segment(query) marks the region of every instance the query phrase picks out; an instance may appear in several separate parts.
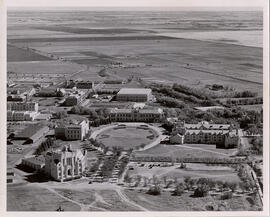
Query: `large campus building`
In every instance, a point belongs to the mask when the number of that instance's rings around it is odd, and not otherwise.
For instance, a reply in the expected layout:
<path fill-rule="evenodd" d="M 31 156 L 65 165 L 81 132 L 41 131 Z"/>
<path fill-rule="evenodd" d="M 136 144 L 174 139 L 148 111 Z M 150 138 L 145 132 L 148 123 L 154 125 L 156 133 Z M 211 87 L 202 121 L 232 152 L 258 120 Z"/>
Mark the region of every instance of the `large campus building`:
<path fill-rule="evenodd" d="M 235 147 L 239 144 L 239 140 L 238 129 L 234 129 L 230 124 L 211 124 L 205 121 L 195 124 L 188 124 L 181 122 L 177 122 L 172 131 L 172 134 L 170 138 L 170 143 L 185 144 L 183 143 L 189 144 L 215 144 L 218 146 L 226 148 Z"/>
<path fill-rule="evenodd" d="M 7 110 L 12 111 L 33 111 L 38 112 L 38 103 L 34 102 L 8 102 L 7 105 Z"/>
<path fill-rule="evenodd" d="M 13 134 L 15 135 L 10 135 L 12 139 L 17 140 L 25 140 L 24 144 L 28 144 L 37 142 L 40 138 L 44 137 L 49 131 L 49 127 L 45 125 L 39 124 L 31 124 L 29 125 L 21 131 L 17 133 Z"/>
<path fill-rule="evenodd" d="M 87 151 L 82 152 L 81 150 L 73 150 L 72 151 L 71 146 L 64 146 L 63 150 L 58 151 L 54 151 L 48 152 L 47 153 L 45 157 L 45 173 L 49 175 L 54 179 L 58 181 L 66 181 L 81 177 L 85 169 L 86 165 L 86 157 Z"/>
<path fill-rule="evenodd" d="M 151 89 L 141 88 L 123 88 L 118 92 L 116 97 L 117 101 L 125 101 L 142 102 L 146 102 L 150 100 L 151 100 L 152 96 L 152 91 Z"/>
<path fill-rule="evenodd" d="M 31 121 L 35 120 L 39 113 L 34 111 L 7 111 L 7 121 Z"/>
<path fill-rule="evenodd" d="M 85 119 L 76 124 L 77 123 L 60 123 L 56 126 L 55 130 L 55 134 L 56 138 L 61 138 L 67 140 L 83 140 L 88 133 L 89 131 L 89 121 L 86 119 Z"/>
<path fill-rule="evenodd" d="M 88 92 L 86 91 L 78 90 L 80 91 L 76 91 L 68 96 L 65 100 L 64 104 L 66 105 L 64 106 L 75 106 L 81 104 L 86 98 L 88 94 Z"/>
<path fill-rule="evenodd" d="M 119 109 L 115 108 L 111 110 L 109 116 L 110 116 L 110 120 L 114 122 L 159 122 L 164 118 L 164 114 L 163 110 L 159 108 L 160 109 Z"/>

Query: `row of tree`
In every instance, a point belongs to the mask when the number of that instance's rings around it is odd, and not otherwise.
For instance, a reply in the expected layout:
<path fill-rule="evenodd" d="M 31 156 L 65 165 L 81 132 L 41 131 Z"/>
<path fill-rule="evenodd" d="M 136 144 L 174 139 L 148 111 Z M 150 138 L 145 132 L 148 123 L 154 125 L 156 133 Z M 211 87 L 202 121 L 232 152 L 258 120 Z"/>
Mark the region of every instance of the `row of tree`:
<path fill-rule="evenodd" d="M 49 137 L 39 145 L 34 154 L 36 155 L 40 155 L 43 153 L 41 152 L 47 151 L 47 150 L 55 145 L 55 139 L 54 139 L 50 137 Z"/>

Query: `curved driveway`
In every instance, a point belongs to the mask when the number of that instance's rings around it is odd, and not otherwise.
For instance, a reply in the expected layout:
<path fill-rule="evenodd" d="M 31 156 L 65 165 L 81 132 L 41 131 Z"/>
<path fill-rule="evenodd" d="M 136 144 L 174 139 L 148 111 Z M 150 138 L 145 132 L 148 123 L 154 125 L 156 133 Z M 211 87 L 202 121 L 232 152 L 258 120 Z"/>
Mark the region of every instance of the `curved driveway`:
<path fill-rule="evenodd" d="M 164 129 L 160 127 L 150 125 L 146 123 L 140 122 L 131 122 L 133 123 L 127 122 L 129 123 L 123 122 L 125 123 L 116 123 L 105 126 L 92 132 L 89 138 L 90 139 L 96 139 L 97 135 L 98 135 L 102 132 L 109 129 L 113 128 L 120 125 L 132 126 L 136 127 L 142 125 L 146 125 L 151 129 L 156 132 L 158 136 L 155 140 L 148 144 L 143 148 L 138 149 L 138 151 L 141 151 L 146 150 L 155 146 L 159 144 L 160 144 L 160 142 L 166 138 L 166 135 L 163 135 L 163 133 Z"/>

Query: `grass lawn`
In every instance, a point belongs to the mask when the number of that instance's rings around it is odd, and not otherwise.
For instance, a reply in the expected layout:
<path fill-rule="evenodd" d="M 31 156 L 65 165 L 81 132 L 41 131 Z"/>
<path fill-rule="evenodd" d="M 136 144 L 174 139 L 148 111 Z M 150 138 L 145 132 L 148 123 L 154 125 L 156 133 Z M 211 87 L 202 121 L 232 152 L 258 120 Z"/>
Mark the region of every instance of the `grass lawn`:
<path fill-rule="evenodd" d="M 14 186 L 7 186 L 7 211 L 54 211 L 60 206 L 66 211 L 79 211 L 80 207 L 75 204 L 65 200 L 58 196 L 45 189 L 32 186 L 27 186 L 18 185 Z"/>
<path fill-rule="evenodd" d="M 144 144 L 146 145 L 155 140 L 155 139 L 157 135 L 153 130 L 149 129 L 141 129 L 134 127 L 128 127 L 122 128 L 114 127 L 116 128 L 109 129 L 104 131 L 98 135 L 96 139 L 106 145 L 110 147 L 117 146 L 122 147 L 125 149 L 133 148 L 137 146 Z"/>
<path fill-rule="evenodd" d="M 56 191 L 65 197 L 83 204 L 91 204 L 95 199 L 95 195 L 94 197 L 95 191 L 93 190 L 80 190 L 62 189 L 55 189 Z"/>
<path fill-rule="evenodd" d="M 181 196 L 172 196 L 170 192 L 162 192 L 160 196 L 154 196 L 147 194 L 144 192 L 133 191 L 129 190 L 125 190 L 125 194 L 133 201 L 142 206 L 152 211 L 207 211 L 206 206 L 211 205 L 221 210 L 232 211 L 230 210 L 237 211 L 247 211 L 256 210 L 259 208 L 256 206 L 252 206 L 245 196 L 226 200 L 220 200 L 216 197 L 209 196 L 201 198 L 197 198 L 191 197 L 192 193 L 186 193 Z"/>
<path fill-rule="evenodd" d="M 168 179 L 172 179 L 177 178 L 178 181 L 183 182 L 184 178 L 188 176 L 192 178 L 207 178 L 215 180 L 233 182 L 240 182 L 240 180 L 233 168 L 225 166 L 209 166 L 205 164 L 195 163 L 187 163 L 185 169 L 179 169 L 180 164 L 175 164 L 174 166 L 164 167 L 154 167 L 151 169 L 147 166 L 154 163 L 147 162 L 143 167 L 137 166 L 133 166 L 134 170 L 129 170 L 128 174 L 132 177 L 136 177 L 138 175 L 149 178 L 152 178 L 154 175 L 162 180 L 162 177 L 167 177 Z M 158 164 L 157 162 L 153 164 Z"/>
<path fill-rule="evenodd" d="M 138 151 L 134 152 L 134 156 L 160 156 L 177 157 L 181 158 L 179 157 L 188 158 L 186 157 L 195 158 L 212 158 L 210 157 L 217 158 L 229 158 L 229 155 L 224 155 L 224 151 L 230 153 L 231 151 L 232 150 L 217 149 L 216 150 L 214 146 L 209 145 L 207 146 L 208 150 L 211 149 L 215 149 L 213 153 L 206 150 L 200 149 L 193 149 L 181 146 L 159 144 L 159 145 L 156 146 L 152 148 L 148 149 L 144 151 Z M 189 143 L 188 145 L 185 146 L 189 146 Z"/>
<path fill-rule="evenodd" d="M 58 192 L 64 196 L 68 198 L 83 204 L 88 205 L 92 204 L 95 207 L 105 209 L 108 211 L 137 211 L 139 210 L 123 202 L 115 190 L 92 190 L 81 190 L 59 189 L 54 189 Z M 89 210 L 94 211 L 92 207 L 91 206 Z M 98 209 L 96 209 L 96 211 L 101 211 Z"/>
<path fill-rule="evenodd" d="M 140 211 L 134 207 L 129 205 L 122 201 L 116 191 L 112 190 L 100 190 L 96 192 L 103 198 L 103 200 L 109 204 L 101 203 L 100 202 L 96 204 L 99 208 L 100 207 L 107 209 L 109 211 Z"/>
<path fill-rule="evenodd" d="M 186 144 L 186 146 L 197 148 L 201 148 L 205 150 L 208 150 L 220 153 L 222 154 L 222 153 L 224 154 L 231 155 L 238 149 L 236 148 L 232 149 L 228 149 L 216 148 L 216 145 L 200 144 Z"/>

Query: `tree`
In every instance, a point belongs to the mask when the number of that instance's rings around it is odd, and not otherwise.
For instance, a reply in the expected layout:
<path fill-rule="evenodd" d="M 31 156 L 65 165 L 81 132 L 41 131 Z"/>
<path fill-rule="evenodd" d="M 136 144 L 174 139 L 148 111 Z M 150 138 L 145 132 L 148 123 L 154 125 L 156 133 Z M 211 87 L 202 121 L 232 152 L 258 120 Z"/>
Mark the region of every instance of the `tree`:
<path fill-rule="evenodd" d="M 237 187 L 237 183 L 235 182 L 231 182 L 227 184 L 229 185 L 228 186 L 231 190 L 233 193 L 235 191 Z"/>
<path fill-rule="evenodd" d="M 158 184 L 156 184 L 152 186 L 148 189 L 147 194 L 154 195 L 160 195 L 161 194 L 161 190 Z"/>
<path fill-rule="evenodd" d="M 180 196 L 184 193 L 184 190 L 185 188 L 183 183 L 178 183 L 180 184 L 177 184 L 174 190 L 173 195 Z"/>
<path fill-rule="evenodd" d="M 124 177 L 124 182 L 130 183 L 132 178 L 130 177 L 129 173 L 126 173 Z"/>
<path fill-rule="evenodd" d="M 167 176 L 164 176 L 163 179 L 164 185 L 168 184 L 167 183 Z"/>
<path fill-rule="evenodd" d="M 207 196 L 207 195 L 209 191 L 209 186 L 205 184 L 201 185 L 200 185 L 195 189 L 194 194 L 195 197 L 203 197 Z"/>

